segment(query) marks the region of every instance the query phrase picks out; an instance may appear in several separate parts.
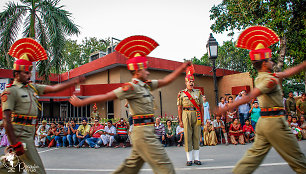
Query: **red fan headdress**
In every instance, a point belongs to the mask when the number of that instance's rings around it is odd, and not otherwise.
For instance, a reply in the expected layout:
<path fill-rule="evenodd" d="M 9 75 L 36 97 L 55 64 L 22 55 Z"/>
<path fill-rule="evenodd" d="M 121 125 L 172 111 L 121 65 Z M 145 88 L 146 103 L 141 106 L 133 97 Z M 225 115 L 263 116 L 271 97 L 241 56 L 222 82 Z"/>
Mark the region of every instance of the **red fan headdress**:
<path fill-rule="evenodd" d="M 193 77 L 194 71 L 194 66 L 192 65 L 186 68 L 186 74 L 185 81 L 194 81 L 194 75 Z"/>
<path fill-rule="evenodd" d="M 16 41 L 11 47 L 8 53 L 10 55 L 18 59 L 14 63 L 14 70 L 25 71 L 31 71 L 33 67 L 31 63 L 35 61 L 46 60 L 47 58 L 47 54 L 44 48 L 37 42 L 34 39 L 30 38 L 24 38 Z"/>
<path fill-rule="evenodd" d="M 123 40 L 116 46 L 115 50 L 122 54 L 126 57 L 128 58 L 127 65 L 129 70 L 137 70 L 147 68 L 148 64 L 148 60 L 147 60 L 146 56 L 154 50 L 159 45 L 157 42 L 150 38 L 145 36 L 137 35 L 135 36 L 131 36 Z"/>
<path fill-rule="evenodd" d="M 236 46 L 237 47 L 245 49 L 251 50 L 249 54 L 252 61 L 254 61 L 266 59 L 271 58 L 271 51 L 268 47 L 278 42 L 279 41 L 279 37 L 278 36 L 274 31 L 269 28 L 262 26 L 253 26 L 246 29 L 242 32 L 238 38 Z"/>

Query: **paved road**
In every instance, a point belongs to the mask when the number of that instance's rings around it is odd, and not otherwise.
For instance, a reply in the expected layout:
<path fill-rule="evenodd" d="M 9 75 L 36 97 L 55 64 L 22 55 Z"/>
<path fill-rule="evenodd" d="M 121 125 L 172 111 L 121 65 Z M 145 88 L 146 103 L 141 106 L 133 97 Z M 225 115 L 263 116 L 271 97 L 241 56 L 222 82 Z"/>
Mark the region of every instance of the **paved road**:
<path fill-rule="evenodd" d="M 102 148 L 98 149 L 84 148 L 79 149 L 73 148 L 39 148 L 38 150 L 44 163 L 46 170 L 48 174 L 80 174 L 87 173 L 94 174 L 98 173 L 103 174 L 110 173 L 116 169 L 127 156 L 129 156 L 131 148 Z M 184 149 L 183 147 L 167 147 L 166 150 L 175 167 L 177 173 L 180 174 L 208 173 L 213 174 L 223 174 L 230 173 L 237 161 L 242 157 L 244 153 L 252 144 L 248 144 L 246 145 L 236 145 L 238 146 L 231 145 L 227 146 L 223 145 L 211 146 L 209 147 L 205 146 L 200 149 L 200 158 L 204 165 L 198 166 L 193 166 L 189 167 L 185 166 L 186 159 Z M 287 174 L 294 173 L 285 161 L 278 155 L 274 149 L 271 150 L 260 167 L 256 170 L 255 174 Z M 143 174 L 148 174 L 153 173 L 149 165 L 145 164 L 140 173 Z M 299 144 L 303 152 L 306 152 L 306 140 L 299 142 Z M 0 151 L 4 151 L 2 147 Z"/>

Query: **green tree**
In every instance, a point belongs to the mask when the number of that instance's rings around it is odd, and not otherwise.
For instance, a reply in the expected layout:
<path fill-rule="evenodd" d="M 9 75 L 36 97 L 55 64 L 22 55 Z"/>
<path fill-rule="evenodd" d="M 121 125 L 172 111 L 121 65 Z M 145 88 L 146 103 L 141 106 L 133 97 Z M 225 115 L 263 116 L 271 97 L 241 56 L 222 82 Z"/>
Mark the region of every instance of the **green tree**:
<path fill-rule="evenodd" d="M 284 62 L 286 62 L 285 67 L 299 63 L 305 59 L 305 40 L 306 36 L 305 23 L 305 13 L 306 1 L 302 0 L 269 0 L 265 1 L 261 0 L 224 0 L 221 4 L 212 7 L 210 11 L 211 12 L 210 19 L 215 21 L 211 28 L 214 32 L 219 33 L 226 31 L 230 31 L 229 35 L 233 35 L 236 30 L 242 30 L 250 26 L 257 25 L 263 25 L 268 27 L 275 31 L 280 36 L 280 43 L 271 47 L 277 58 L 275 69 L 277 71 L 281 71 L 284 66 Z"/>
<path fill-rule="evenodd" d="M 221 68 L 235 71 L 244 72 L 250 72 L 251 77 L 253 78 L 255 77 L 257 73 L 255 69 L 253 67 L 249 58 L 249 55 L 247 50 L 237 48 L 232 40 L 228 41 L 224 41 L 222 46 L 219 46 L 218 51 L 218 57 L 216 60 L 216 68 Z M 202 59 L 193 58 L 192 60 L 194 64 L 204 65 L 208 66 L 212 66 L 212 64 L 211 60 L 209 60 L 207 53 L 200 58 Z"/>
<path fill-rule="evenodd" d="M 108 38 L 104 40 L 105 39 L 98 39 L 94 37 L 90 38 L 87 38 L 83 39 L 81 44 L 78 44 L 76 40 L 72 40 L 68 39 L 66 42 L 64 49 L 64 59 L 63 65 L 61 71 L 63 72 L 68 71 L 75 68 L 80 66 L 89 62 L 90 55 L 95 52 L 102 51 L 106 52 L 107 47 L 110 45 L 110 39 Z"/>
<path fill-rule="evenodd" d="M 63 65 L 61 71 L 63 72 L 68 71 L 77 67 L 82 63 L 78 62 L 82 59 L 80 59 L 81 51 L 81 47 L 78 43 L 77 45 L 77 41 L 75 40 L 68 39 L 65 44 L 64 51 L 64 56 L 63 54 L 64 60 Z"/>
<path fill-rule="evenodd" d="M 49 60 L 39 62 L 38 65 L 39 75 L 47 78 L 50 72 L 59 72 L 62 63 L 63 55 L 63 50 L 67 36 L 80 33 L 78 27 L 70 18 L 72 14 L 62 8 L 65 6 L 58 6 L 60 0 L 20 0 L 21 4 L 19 3 L 11 2 L 7 3 L 4 11 L 0 13 L 0 46 L 2 54 L 0 55 L 5 55 L 8 51 L 10 47 L 16 40 L 18 36 L 18 32 L 22 29 L 23 37 L 30 37 L 36 39 L 47 51 Z M 7 68 L 12 68 L 12 62 L 6 58 L 3 64 L 7 66 Z"/>
<path fill-rule="evenodd" d="M 82 50 L 81 59 L 85 61 L 84 63 L 88 63 L 90 55 L 95 52 L 98 51 L 102 51 L 106 52 L 107 47 L 110 45 L 110 38 L 105 39 L 98 39 L 94 37 L 90 38 L 86 38 L 83 40 L 82 41 Z"/>

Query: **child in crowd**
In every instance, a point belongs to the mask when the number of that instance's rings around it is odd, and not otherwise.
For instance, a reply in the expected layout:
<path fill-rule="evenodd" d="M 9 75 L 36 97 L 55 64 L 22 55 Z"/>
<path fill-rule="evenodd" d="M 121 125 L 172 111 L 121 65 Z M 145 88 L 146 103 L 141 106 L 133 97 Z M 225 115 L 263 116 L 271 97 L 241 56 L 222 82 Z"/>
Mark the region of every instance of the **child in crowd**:
<path fill-rule="evenodd" d="M 46 138 L 48 134 L 48 132 L 45 126 L 42 126 L 40 130 L 39 131 L 38 137 L 39 145 L 40 147 L 44 147 L 45 145 Z"/>
<path fill-rule="evenodd" d="M 299 141 L 302 139 L 302 134 L 301 129 L 298 124 L 297 119 L 298 118 L 294 116 L 293 118 L 292 116 L 292 121 L 290 125 L 291 129 L 293 133 L 297 138 Z"/>
<path fill-rule="evenodd" d="M 245 120 L 245 125 L 243 127 L 243 132 L 245 137 L 246 143 L 248 143 L 252 141 L 253 141 L 253 140 L 255 137 L 255 132 L 252 125 L 250 125 L 250 121 L 248 120 L 249 119 Z"/>
<path fill-rule="evenodd" d="M 287 121 L 290 128 L 290 126 L 292 121 L 292 117 L 290 112 L 288 115 Z"/>
<path fill-rule="evenodd" d="M 255 131 L 256 129 L 256 125 L 258 120 L 260 116 L 261 108 L 260 110 L 259 105 L 257 101 L 255 101 L 251 108 L 249 112 L 251 115 L 251 124 L 254 129 Z"/>

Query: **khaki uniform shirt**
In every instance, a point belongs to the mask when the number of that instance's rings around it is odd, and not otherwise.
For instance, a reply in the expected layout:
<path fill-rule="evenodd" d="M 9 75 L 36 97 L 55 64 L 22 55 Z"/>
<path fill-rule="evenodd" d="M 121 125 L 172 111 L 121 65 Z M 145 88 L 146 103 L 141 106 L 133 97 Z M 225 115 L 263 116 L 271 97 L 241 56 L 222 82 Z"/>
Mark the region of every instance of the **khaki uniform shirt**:
<path fill-rule="evenodd" d="M 32 84 L 35 88 L 37 90 L 37 94 L 29 85 L 24 85 L 20 82 L 14 81 L 14 83 L 10 86 L 6 88 L 2 94 L 2 109 L 3 111 L 8 110 L 10 110 L 16 114 L 22 114 L 32 116 L 37 116 L 38 112 L 38 110 L 37 103 L 35 102 L 37 95 L 43 95 L 44 90 L 46 86 L 47 85 L 33 84 Z"/>
<path fill-rule="evenodd" d="M 306 113 L 306 101 L 302 101 L 302 99 L 299 99 L 296 104 L 297 108 L 298 106 L 300 110 L 303 111 L 304 111 L 304 116 Z M 298 110 L 298 114 L 300 115 L 301 114 Z"/>
<path fill-rule="evenodd" d="M 265 72 L 260 72 L 259 71 L 258 76 L 255 80 L 255 87 L 259 89 L 261 91 L 262 95 L 258 96 L 258 100 L 259 102 L 260 108 L 281 107 L 285 107 L 283 105 L 282 95 L 283 95 L 278 77 L 277 77 L 271 73 Z"/>
<path fill-rule="evenodd" d="M 187 87 L 186 89 L 179 92 L 178 95 L 177 100 L 177 104 L 178 106 L 189 107 L 194 107 L 194 106 L 191 101 L 190 101 L 188 97 L 184 92 L 184 91 L 188 91 Z M 194 89 L 188 92 L 190 93 L 190 94 L 196 102 L 199 107 L 203 102 L 202 98 L 203 98 L 201 91 L 198 89 Z"/>
<path fill-rule="evenodd" d="M 287 112 L 291 112 L 291 111 L 295 112 L 296 110 L 296 103 L 294 98 L 290 98 L 290 96 L 287 100 L 286 98 L 286 106 Z"/>
<path fill-rule="evenodd" d="M 117 97 L 121 100 L 123 99 L 127 99 L 130 107 L 129 107 L 131 115 L 137 115 L 154 114 L 154 100 L 153 95 L 149 92 L 151 91 L 158 88 L 158 80 L 150 80 L 146 82 L 144 82 L 138 79 L 134 78 L 133 77 L 132 82 L 130 82 L 125 84 L 121 87 L 118 88 L 113 91 Z"/>

